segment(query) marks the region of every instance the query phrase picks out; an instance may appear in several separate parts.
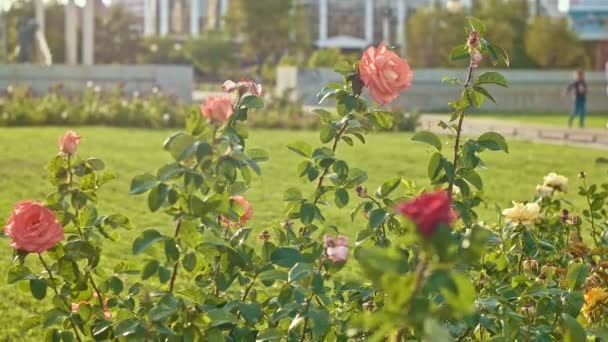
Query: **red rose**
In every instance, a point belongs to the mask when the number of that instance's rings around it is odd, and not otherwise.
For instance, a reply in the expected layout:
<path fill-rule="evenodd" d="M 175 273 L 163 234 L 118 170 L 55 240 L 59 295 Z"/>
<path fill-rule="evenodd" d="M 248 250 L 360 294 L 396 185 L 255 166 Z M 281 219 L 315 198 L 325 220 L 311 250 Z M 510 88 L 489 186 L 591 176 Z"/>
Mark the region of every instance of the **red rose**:
<path fill-rule="evenodd" d="M 413 221 L 417 225 L 419 233 L 426 239 L 434 234 L 440 224 L 451 225 L 457 218 L 455 213 L 451 206 L 452 201 L 445 190 L 435 191 L 437 192 L 426 193 L 409 201 L 401 203 L 396 206 L 396 211 Z"/>

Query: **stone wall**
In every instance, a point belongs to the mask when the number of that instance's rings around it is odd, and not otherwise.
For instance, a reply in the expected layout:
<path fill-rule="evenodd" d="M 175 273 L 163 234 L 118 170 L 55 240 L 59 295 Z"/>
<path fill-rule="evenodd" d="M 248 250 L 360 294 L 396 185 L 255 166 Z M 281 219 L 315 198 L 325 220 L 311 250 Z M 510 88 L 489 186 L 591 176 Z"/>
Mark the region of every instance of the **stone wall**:
<path fill-rule="evenodd" d="M 166 94 L 174 95 L 184 101 L 192 102 L 193 80 L 193 69 L 189 66 L 143 65 L 102 65 L 86 66 L 80 65 L 76 66 L 58 65 L 47 66 L 27 64 L 10 64 L 4 65 L 0 64 L 0 89 L 4 89 L 9 85 L 28 85 L 37 93 L 43 93 L 53 85 L 62 84 L 67 92 L 81 92 L 89 81 L 105 89 L 123 83 L 127 92 L 137 91 L 143 93 L 150 92 L 154 86 L 158 86 Z"/>
<path fill-rule="evenodd" d="M 503 88 L 491 85 L 487 87 L 497 100 L 497 105 L 487 100 L 482 109 L 483 111 L 504 112 L 569 112 L 571 105 L 571 96 L 562 96 L 562 92 L 572 79 L 573 72 L 569 71 L 503 70 L 497 70 L 505 75 L 509 83 L 509 88 Z M 462 78 L 466 77 L 464 70 L 439 69 L 419 69 L 415 71 L 413 86 L 398 99 L 394 104 L 411 110 L 418 110 L 424 112 L 449 112 L 448 102 L 458 97 L 461 91 L 457 86 L 440 82 L 445 76 Z M 295 96 L 302 97 L 306 105 L 317 105 L 315 95 L 321 87 L 331 82 L 341 82 L 341 76 L 330 69 L 312 69 L 292 67 L 280 67 L 277 74 L 277 93 L 281 94 L 287 89 L 295 89 Z M 608 113 L 608 100 L 606 79 L 604 72 L 590 72 L 585 75 L 589 87 L 588 100 L 588 112 Z M 487 70 L 480 70 L 475 72 L 479 74 Z"/>

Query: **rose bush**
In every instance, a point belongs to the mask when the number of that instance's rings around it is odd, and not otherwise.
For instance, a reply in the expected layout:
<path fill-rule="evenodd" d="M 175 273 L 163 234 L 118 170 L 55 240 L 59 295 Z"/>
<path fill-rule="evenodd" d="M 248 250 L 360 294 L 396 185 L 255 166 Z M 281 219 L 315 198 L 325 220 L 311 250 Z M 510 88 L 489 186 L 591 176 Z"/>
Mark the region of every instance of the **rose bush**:
<path fill-rule="evenodd" d="M 475 210 L 482 202 L 483 182 L 478 170 L 485 167 L 480 157 L 487 151 L 510 151 L 503 137 L 493 132 L 466 138 L 461 135 L 466 111 L 492 98 L 487 85 L 507 86 L 505 78 L 493 71 L 475 75 L 478 54 L 508 62 L 505 52 L 485 39 L 485 25 L 471 17 L 465 43 L 451 51 L 451 58 L 468 60 L 466 80 L 451 80 L 463 88 L 461 98 L 449 104 L 454 113 L 449 123 L 441 122 L 453 143 L 428 131 L 418 132 L 412 139 L 430 145 L 429 187 L 422 190 L 400 176 L 385 180 L 375 192 L 366 189 L 367 173 L 340 157 L 340 148 L 366 143 L 366 134 L 391 125 L 393 114 L 369 105 L 361 95 L 364 91 L 387 91 L 380 103 L 399 90 L 406 75 L 394 75 L 396 65 L 405 65 L 386 50 L 368 50 L 359 64 L 339 63 L 336 70 L 344 75 L 345 83 L 322 88 L 318 100 L 335 99 L 335 111 L 316 109 L 322 123 L 318 146 L 299 140 L 286 146 L 303 159 L 295 168 L 301 185 L 284 190 L 284 207 L 270 227 L 247 227 L 256 205 L 247 201 L 245 195 L 269 154 L 248 145 L 248 117 L 264 107 L 256 84 L 225 83 L 231 108 L 222 107 L 221 121 L 204 110 L 187 114 L 184 130 L 171 135 L 162 145 L 173 161 L 132 179 L 130 194 L 145 195 L 149 210 L 170 216 L 175 224 L 171 229 L 143 229 L 131 245 L 135 263 L 121 262 L 108 272 L 100 268 L 103 244 L 118 239 L 118 228 L 133 228 L 128 219 L 120 214 L 100 215 L 96 207 L 98 189 L 115 176 L 100 159 L 79 157 L 75 147 L 64 149 L 48 163 L 49 179 L 56 189 L 43 202 L 18 203 L 5 228 L 15 250 L 14 264 L 8 272 L 8 283 L 27 282 L 32 296 L 43 301 L 49 287 L 53 290 L 51 308 L 25 322 L 26 327 L 43 326 L 47 340 L 224 341 L 400 341 L 413 340 L 446 341 L 583 340 L 604 338 L 608 304 L 606 251 L 608 247 L 607 212 L 608 185 L 588 185 L 582 172 L 578 194 L 586 197 L 588 208 L 576 209 L 563 197 L 569 180 L 550 173 L 542 185 L 553 190 L 500 212 L 505 216 L 495 224 L 480 223 Z M 350 216 L 357 235 L 347 236 L 350 229 L 334 225 L 323 213 L 328 206 L 344 207 L 355 204 Z M 374 69 L 375 80 L 362 80 L 362 65 Z M 346 276 L 345 268 L 358 271 Z"/>

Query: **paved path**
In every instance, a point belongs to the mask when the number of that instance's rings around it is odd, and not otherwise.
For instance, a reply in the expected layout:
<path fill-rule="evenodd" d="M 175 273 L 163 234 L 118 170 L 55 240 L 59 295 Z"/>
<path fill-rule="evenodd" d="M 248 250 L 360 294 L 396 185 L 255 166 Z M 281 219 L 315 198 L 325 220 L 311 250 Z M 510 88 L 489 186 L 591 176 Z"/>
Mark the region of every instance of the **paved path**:
<path fill-rule="evenodd" d="M 463 134 L 478 135 L 488 131 L 493 131 L 501 134 L 508 138 L 512 138 L 542 142 L 583 146 L 608 149 L 608 129 L 603 129 L 587 128 L 583 129 L 577 128 L 558 127 L 547 125 L 541 125 L 527 124 L 504 120 L 484 118 L 475 118 L 473 114 L 466 117 L 463 126 Z M 448 122 L 449 115 L 431 114 L 423 114 L 421 117 L 421 125 L 419 129 L 427 129 L 437 133 L 445 133 L 445 131 L 436 125 L 441 120 Z"/>

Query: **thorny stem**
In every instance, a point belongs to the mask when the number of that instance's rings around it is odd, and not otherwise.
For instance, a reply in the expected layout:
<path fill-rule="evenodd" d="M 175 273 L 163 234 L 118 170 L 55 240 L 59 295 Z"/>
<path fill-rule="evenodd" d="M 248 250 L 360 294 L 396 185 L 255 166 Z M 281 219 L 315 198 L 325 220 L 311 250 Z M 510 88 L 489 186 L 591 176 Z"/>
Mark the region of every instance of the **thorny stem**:
<path fill-rule="evenodd" d="M 413 302 L 415 298 L 421 290 L 425 280 L 424 275 L 426 271 L 428 266 L 428 262 L 423 259 L 418 264 L 415 273 L 415 279 L 414 288 L 411 294 L 407 300 L 405 306 L 404 312 L 407 314 L 410 310 Z M 397 334 L 398 341 L 402 338 L 405 333 L 405 328 L 400 328 Z"/>
<path fill-rule="evenodd" d="M 179 258 L 175 261 L 172 272 L 169 285 L 169 292 L 173 292 L 175 280 L 176 280 L 178 272 L 180 261 L 179 263 Z M 177 220 L 175 232 L 174 237 L 176 241 L 176 243 L 179 243 L 179 234 L 182 221 L 181 217 L 180 219 Z"/>
<path fill-rule="evenodd" d="M 71 154 L 68 154 L 67 157 L 67 161 L 68 179 L 68 187 L 70 187 L 72 186 L 73 176 L 71 166 Z"/>
<path fill-rule="evenodd" d="M 308 327 L 309 318 L 307 314 L 308 311 L 312 300 L 315 295 L 314 292 L 307 298 L 305 305 L 304 312 L 305 317 L 300 342 L 304 342 L 306 337 L 306 331 Z M 325 259 L 325 251 L 319 260 L 318 269 L 319 274 L 322 271 L 323 263 Z"/>
<path fill-rule="evenodd" d="M 64 297 L 60 295 L 58 290 L 57 290 L 53 275 L 50 269 L 43 258 L 41 254 L 38 254 L 39 259 L 44 268 L 47 272 L 48 273 L 51 286 L 57 296 L 61 298 L 64 303 L 67 306 L 68 310 L 71 306 Z M 70 323 L 73 329 L 76 336 L 76 339 L 80 342 L 82 342 L 82 340 L 79 333 L 75 323 L 70 314 L 69 319 Z"/>
<path fill-rule="evenodd" d="M 457 165 L 459 155 L 460 141 L 463 123 L 465 114 L 463 110 L 459 114 L 459 120 L 457 128 L 454 149 L 454 155 L 453 162 L 454 172 L 450 178 L 449 185 L 447 190 L 448 196 L 452 197 L 453 187 L 456 175 Z M 472 63 L 469 67 L 467 78 L 465 83 L 462 87 L 466 90 L 468 87 L 472 78 L 473 68 L 474 70 Z"/>
<path fill-rule="evenodd" d="M 319 178 L 315 192 L 315 195 L 313 203 L 316 204 L 322 195 L 319 192 L 323 184 L 325 178 L 329 171 L 330 167 L 331 166 L 327 166 L 324 170 L 322 174 Z M 332 152 L 336 153 L 335 152 L 337 148 L 338 143 L 341 137 L 344 133 L 348 126 L 348 124 L 350 120 L 348 118 L 343 124 L 339 132 L 335 136 L 332 148 Z"/>
<path fill-rule="evenodd" d="M 596 246 L 598 246 L 597 235 L 597 233 L 595 225 L 595 220 L 593 215 L 591 199 L 590 199 L 587 186 L 586 181 L 584 177 L 580 177 L 582 178 L 583 185 L 585 189 L 585 193 L 588 206 L 590 219 L 592 230 L 591 234 L 593 239 Z"/>

